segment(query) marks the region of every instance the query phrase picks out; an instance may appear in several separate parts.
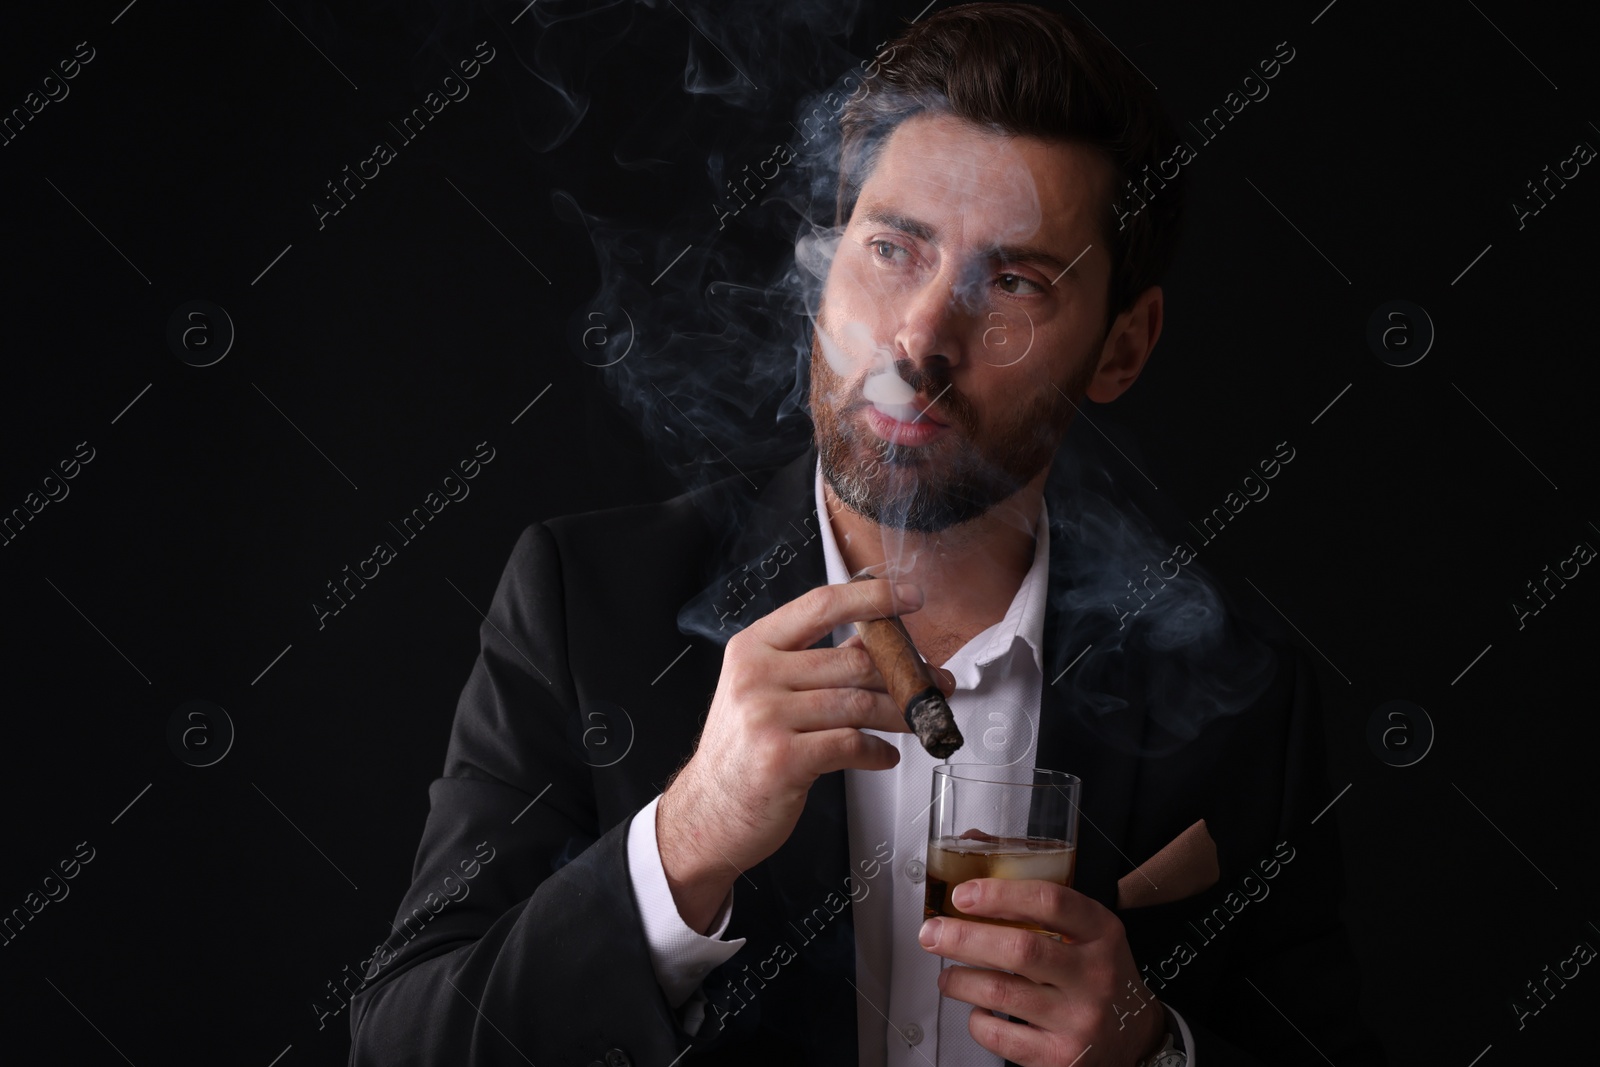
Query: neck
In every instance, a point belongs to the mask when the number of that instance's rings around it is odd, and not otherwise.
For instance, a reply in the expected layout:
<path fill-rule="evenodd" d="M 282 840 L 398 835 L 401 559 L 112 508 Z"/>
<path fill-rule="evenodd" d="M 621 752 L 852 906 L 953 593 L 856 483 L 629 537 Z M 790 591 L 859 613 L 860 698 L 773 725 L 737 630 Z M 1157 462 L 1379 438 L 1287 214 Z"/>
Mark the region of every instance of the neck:
<path fill-rule="evenodd" d="M 971 636 L 1003 618 L 1032 563 L 1046 468 L 1011 496 L 977 518 L 937 532 L 925 533 L 883 526 L 844 506 L 824 478 L 823 494 L 834 536 L 846 568 L 853 575 L 869 568 L 873 574 L 912 582 L 923 588 L 926 607 L 905 617 L 909 629 L 937 627 Z"/>

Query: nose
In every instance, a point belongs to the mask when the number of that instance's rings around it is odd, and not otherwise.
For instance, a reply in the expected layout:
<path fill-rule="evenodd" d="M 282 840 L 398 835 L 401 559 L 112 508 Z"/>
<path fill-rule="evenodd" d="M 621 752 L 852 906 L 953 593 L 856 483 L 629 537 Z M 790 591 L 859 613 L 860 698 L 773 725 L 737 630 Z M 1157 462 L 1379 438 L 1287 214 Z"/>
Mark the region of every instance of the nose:
<path fill-rule="evenodd" d="M 896 358 L 913 360 L 921 368 L 932 362 L 943 362 L 947 367 L 960 363 L 963 355 L 963 326 L 970 314 L 957 290 L 960 281 L 948 269 L 933 275 L 923 284 L 908 294 L 895 338 Z"/>

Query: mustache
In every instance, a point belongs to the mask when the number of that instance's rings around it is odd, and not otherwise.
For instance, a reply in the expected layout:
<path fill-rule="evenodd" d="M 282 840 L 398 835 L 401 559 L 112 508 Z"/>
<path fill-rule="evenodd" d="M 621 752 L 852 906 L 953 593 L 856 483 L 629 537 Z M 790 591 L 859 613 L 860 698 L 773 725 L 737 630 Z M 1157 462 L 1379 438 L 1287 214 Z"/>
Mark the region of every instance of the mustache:
<path fill-rule="evenodd" d="M 910 359 L 899 359 L 894 364 L 896 374 L 913 390 L 917 398 L 926 402 L 930 416 L 950 425 L 969 431 L 972 426 L 972 412 L 966 397 L 955 390 L 947 374 L 927 371 Z M 853 412 L 870 404 L 864 395 L 866 376 L 852 389 L 850 401 L 845 407 L 845 412 Z"/>

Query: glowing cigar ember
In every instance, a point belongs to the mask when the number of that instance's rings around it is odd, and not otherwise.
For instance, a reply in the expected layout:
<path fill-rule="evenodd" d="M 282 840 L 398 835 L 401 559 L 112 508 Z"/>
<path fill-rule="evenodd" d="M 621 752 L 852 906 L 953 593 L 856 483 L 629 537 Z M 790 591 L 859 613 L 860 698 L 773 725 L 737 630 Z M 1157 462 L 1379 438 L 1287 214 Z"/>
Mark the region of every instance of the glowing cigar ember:
<path fill-rule="evenodd" d="M 938 759 L 945 759 L 962 746 L 963 740 L 947 701 L 938 686 L 932 668 L 923 658 L 898 616 L 856 622 L 855 627 L 868 654 L 884 679 L 889 694 L 926 751 Z M 874 576 L 862 573 L 851 580 L 863 580 Z"/>

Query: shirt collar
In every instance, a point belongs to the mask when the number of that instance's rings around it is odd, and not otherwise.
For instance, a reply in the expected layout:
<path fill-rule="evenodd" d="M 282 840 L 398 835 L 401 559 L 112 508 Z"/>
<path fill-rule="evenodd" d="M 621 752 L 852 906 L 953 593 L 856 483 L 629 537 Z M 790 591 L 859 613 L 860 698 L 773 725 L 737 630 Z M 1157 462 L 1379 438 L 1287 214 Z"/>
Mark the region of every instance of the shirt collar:
<path fill-rule="evenodd" d="M 976 672 L 1009 652 L 1019 638 L 1028 646 L 1037 669 L 1042 670 L 1042 644 L 1049 564 L 1048 509 L 1042 496 L 1035 531 L 1035 552 L 1032 562 L 1002 620 L 975 636 L 945 664 L 968 689 L 976 685 Z M 830 521 L 819 522 L 828 584 L 848 582 L 850 576 L 836 542 L 823 490 L 823 481 L 819 457 L 814 480 L 815 514 Z M 962 677 L 969 666 L 974 678 Z"/>

